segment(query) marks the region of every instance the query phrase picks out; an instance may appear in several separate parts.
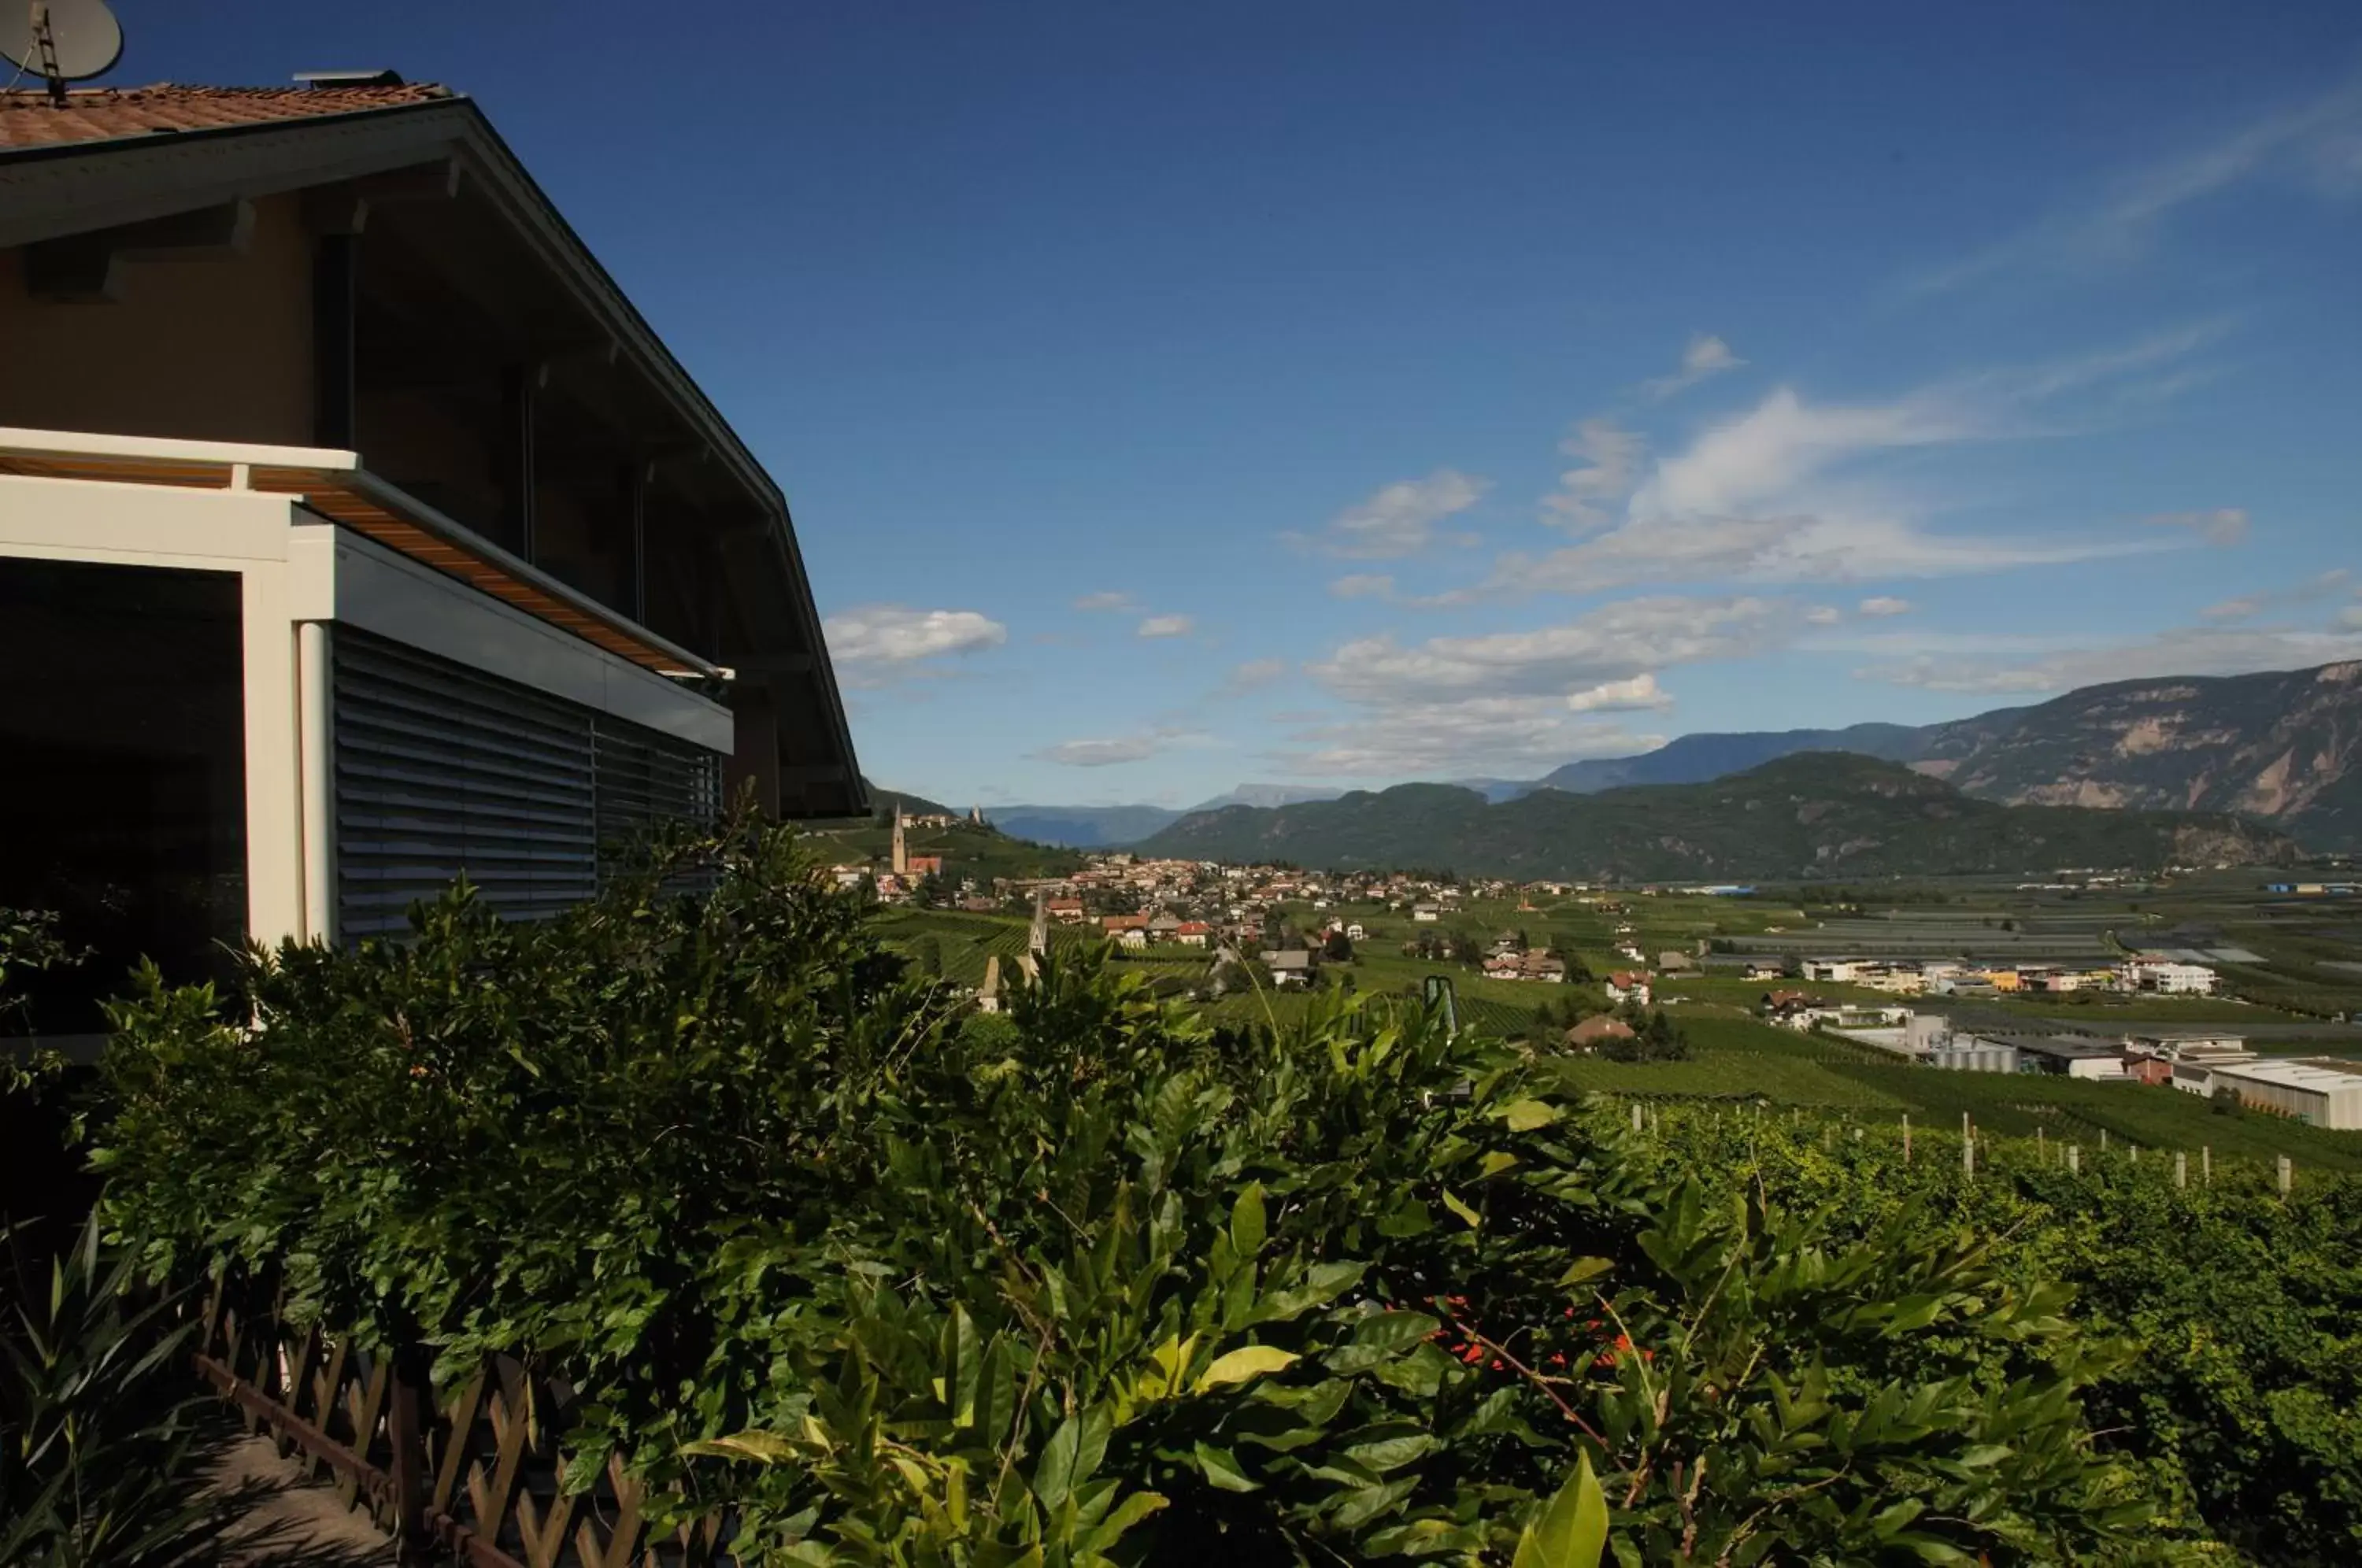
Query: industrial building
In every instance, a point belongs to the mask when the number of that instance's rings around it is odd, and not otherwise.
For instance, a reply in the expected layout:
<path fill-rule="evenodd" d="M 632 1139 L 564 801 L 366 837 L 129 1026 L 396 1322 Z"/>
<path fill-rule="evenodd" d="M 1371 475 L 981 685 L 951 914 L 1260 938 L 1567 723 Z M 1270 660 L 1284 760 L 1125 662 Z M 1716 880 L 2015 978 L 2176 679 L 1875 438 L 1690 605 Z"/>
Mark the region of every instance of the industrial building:
<path fill-rule="evenodd" d="M 2362 1130 L 2362 1066 L 2334 1058 L 2298 1058 L 2260 1060 L 2213 1067 L 2212 1073 L 2213 1087 L 2230 1089 L 2245 1105 L 2298 1119 L 2318 1127 L 2334 1130 Z"/>

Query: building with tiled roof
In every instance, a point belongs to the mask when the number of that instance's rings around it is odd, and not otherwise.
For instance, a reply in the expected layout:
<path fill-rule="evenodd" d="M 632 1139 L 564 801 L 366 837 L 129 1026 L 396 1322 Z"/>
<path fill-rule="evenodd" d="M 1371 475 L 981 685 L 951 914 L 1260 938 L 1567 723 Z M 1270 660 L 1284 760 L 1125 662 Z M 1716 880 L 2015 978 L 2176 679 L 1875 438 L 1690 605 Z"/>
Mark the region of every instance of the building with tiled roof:
<path fill-rule="evenodd" d="M 283 88 L 155 87 L 0 92 L 0 904 L 57 909 L 107 984 L 141 954 L 193 978 L 245 939 L 346 938 L 399 927 L 409 904 L 464 872 L 495 910 L 526 918 L 561 908 L 596 889 L 618 844 L 662 819 L 707 819 L 739 790 L 784 815 L 852 814 L 866 799 L 782 491 L 466 95 L 381 74 Z"/>
<path fill-rule="evenodd" d="M 382 80 L 370 84 L 274 87 L 218 87 L 161 83 L 135 88 L 82 88 L 69 90 L 64 105 L 53 105 L 47 92 L 28 89 L 0 93 L 0 151 L 239 129 L 259 125 L 320 121 L 393 108 L 448 102 L 456 95 L 441 85 Z"/>

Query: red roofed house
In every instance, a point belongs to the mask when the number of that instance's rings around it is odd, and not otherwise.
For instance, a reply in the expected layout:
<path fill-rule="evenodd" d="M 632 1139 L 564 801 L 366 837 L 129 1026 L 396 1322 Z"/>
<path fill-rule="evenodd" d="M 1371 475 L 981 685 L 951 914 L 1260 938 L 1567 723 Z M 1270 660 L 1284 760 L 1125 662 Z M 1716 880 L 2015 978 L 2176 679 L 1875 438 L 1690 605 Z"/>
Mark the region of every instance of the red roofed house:
<path fill-rule="evenodd" d="M 1645 1007 L 1651 999 L 1650 979 L 1646 971 L 1614 971 L 1606 979 L 1606 995 L 1612 1004 L 1632 1003 Z"/>
<path fill-rule="evenodd" d="M 66 940 L 95 950 L 73 992 L 37 997 L 35 1026 L 52 1040 L 100 1028 L 93 999 L 145 954 L 178 980 L 215 971 L 223 942 L 352 938 L 401 928 L 407 907 L 464 872 L 500 913 L 535 918 L 592 894 L 623 839 L 661 820 L 707 821 L 741 787 L 781 815 L 855 815 L 866 801 L 795 535 L 779 489 L 468 97 L 382 73 L 295 89 L 156 88 L 0 92 L 0 904 L 61 910 Z"/>
<path fill-rule="evenodd" d="M 1201 948 L 1209 944 L 1213 933 L 1213 927 L 1206 922 L 1189 921 L 1181 923 L 1175 933 L 1174 940 L 1182 945 Z"/>

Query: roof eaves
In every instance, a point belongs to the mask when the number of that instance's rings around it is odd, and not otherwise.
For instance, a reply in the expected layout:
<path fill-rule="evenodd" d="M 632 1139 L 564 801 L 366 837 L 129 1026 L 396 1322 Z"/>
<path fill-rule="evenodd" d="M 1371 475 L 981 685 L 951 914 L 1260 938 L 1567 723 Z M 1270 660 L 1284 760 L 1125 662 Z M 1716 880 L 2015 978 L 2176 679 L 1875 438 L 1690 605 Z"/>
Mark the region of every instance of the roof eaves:
<path fill-rule="evenodd" d="M 313 115 L 263 118 L 222 125 L 182 127 L 153 127 L 117 135 L 0 147 L 0 163 L 17 164 L 122 150 L 139 146 L 218 141 L 262 133 L 292 131 L 446 108 L 455 104 L 473 102 L 464 95 L 442 88 L 440 95 L 395 104 L 374 105 Z"/>

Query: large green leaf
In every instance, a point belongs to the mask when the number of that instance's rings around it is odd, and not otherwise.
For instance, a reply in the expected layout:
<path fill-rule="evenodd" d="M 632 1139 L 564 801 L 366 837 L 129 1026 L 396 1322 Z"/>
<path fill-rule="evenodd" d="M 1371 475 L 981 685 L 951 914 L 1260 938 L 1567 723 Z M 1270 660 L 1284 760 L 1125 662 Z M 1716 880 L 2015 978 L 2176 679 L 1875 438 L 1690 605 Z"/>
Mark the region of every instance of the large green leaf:
<path fill-rule="evenodd" d="M 1596 1568 L 1606 1547 L 1609 1519 L 1605 1496 L 1592 1469 L 1587 1449 L 1581 1455 L 1577 1469 L 1519 1537 L 1511 1568 Z"/>
<path fill-rule="evenodd" d="M 1219 1357 L 1202 1372 L 1193 1386 L 1193 1392 L 1203 1393 L 1214 1388 L 1248 1382 L 1258 1376 L 1286 1369 L 1299 1359 L 1297 1353 L 1265 1345 L 1251 1345 L 1229 1352 Z"/>

